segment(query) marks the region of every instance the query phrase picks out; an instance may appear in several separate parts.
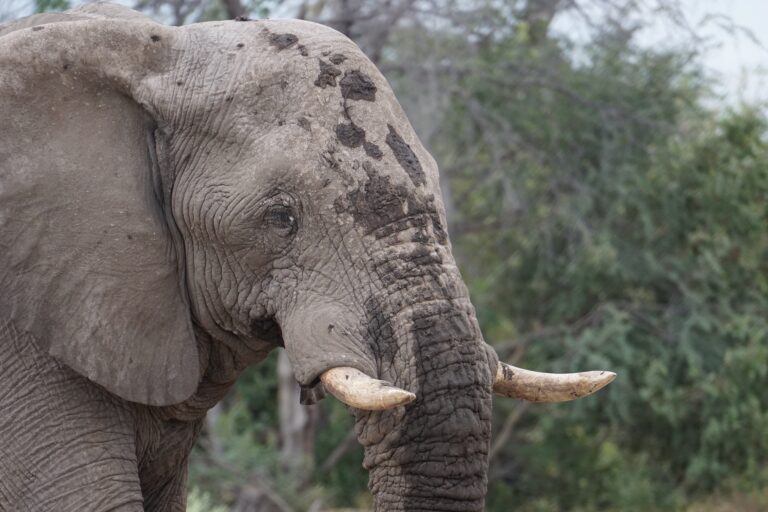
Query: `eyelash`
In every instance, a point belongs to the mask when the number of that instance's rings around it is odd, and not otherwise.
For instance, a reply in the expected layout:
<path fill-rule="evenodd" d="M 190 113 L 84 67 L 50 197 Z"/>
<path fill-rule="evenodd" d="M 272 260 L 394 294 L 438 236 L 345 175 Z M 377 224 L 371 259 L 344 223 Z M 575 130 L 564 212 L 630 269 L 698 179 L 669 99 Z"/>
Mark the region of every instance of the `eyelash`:
<path fill-rule="evenodd" d="M 285 235 L 294 235 L 298 228 L 297 216 L 293 208 L 287 205 L 281 204 L 274 204 L 267 208 L 264 214 L 264 222 L 277 230 L 286 231 Z"/>

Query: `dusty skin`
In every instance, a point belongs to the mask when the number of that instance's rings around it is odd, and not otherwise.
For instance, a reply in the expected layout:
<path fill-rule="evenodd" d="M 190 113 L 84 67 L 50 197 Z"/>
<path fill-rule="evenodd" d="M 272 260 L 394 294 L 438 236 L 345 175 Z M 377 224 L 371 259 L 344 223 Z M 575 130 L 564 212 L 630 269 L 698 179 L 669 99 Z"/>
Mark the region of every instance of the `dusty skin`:
<path fill-rule="evenodd" d="M 451 252 L 435 162 L 421 145 L 385 79 L 350 40 L 327 27 L 300 21 L 234 21 L 167 28 L 118 5 L 94 4 L 67 13 L 36 15 L 0 27 L 0 273 L 0 511 L 184 511 L 187 458 L 207 411 L 225 394 L 245 367 L 260 362 L 272 349 L 284 345 L 299 383 L 309 390 L 324 381 L 329 392 L 352 405 L 377 511 L 481 511 L 485 496 L 493 389 L 524 397 L 527 387 L 499 385 L 497 356 L 485 343 Z M 332 377 L 354 376 L 355 386 Z"/>

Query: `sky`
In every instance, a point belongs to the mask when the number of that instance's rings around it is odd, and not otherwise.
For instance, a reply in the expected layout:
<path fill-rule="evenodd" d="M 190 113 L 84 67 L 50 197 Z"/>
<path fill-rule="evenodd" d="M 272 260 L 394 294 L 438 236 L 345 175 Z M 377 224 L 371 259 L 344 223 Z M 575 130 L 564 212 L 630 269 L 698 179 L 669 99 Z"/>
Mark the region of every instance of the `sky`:
<path fill-rule="evenodd" d="M 693 23 L 700 20 L 709 12 L 723 13 L 735 23 L 750 31 L 759 44 L 746 35 L 728 36 L 713 23 L 705 26 L 704 34 L 713 36 L 719 40 L 719 45 L 706 51 L 704 61 L 705 65 L 718 74 L 723 84 L 720 90 L 728 103 L 737 104 L 741 99 L 768 102 L 768 0 L 685 0 L 686 14 Z"/>
<path fill-rule="evenodd" d="M 685 21 L 682 25 L 678 22 L 671 22 L 669 16 L 646 9 L 644 21 L 650 21 L 643 30 L 634 34 L 635 41 L 642 46 L 651 47 L 667 46 L 671 47 L 690 41 L 690 32 L 694 32 L 701 38 L 696 48 L 707 73 L 719 83 L 715 90 L 716 97 L 712 101 L 734 107 L 743 102 L 760 102 L 768 109 L 768 0 L 679 0 Z M 568 11 L 554 21 L 553 29 L 567 34 L 577 41 L 587 38 L 590 30 L 575 11 Z M 591 6 L 600 4 L 601 0 L 586 0 L 581 4 L 589 14 Z M 640 5 L 664 5 L 665 0 L 650 0 Z M 681 25 L 688 26 L 687 31 Z"/>

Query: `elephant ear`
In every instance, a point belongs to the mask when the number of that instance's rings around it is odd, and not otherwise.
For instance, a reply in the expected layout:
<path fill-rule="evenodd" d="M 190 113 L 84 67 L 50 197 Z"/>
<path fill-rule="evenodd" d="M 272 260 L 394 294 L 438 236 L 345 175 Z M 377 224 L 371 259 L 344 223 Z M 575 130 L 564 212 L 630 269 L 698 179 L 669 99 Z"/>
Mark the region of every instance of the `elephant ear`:
<path fill-rule="evenodd" d="M 195 392 L 199 379 L 199 362 L 186 295 L 181 257 L 173 240 L 175 227 L 164 206 L 172 184 L 154 166 L 152 133 L 156 124 L 134 92 L 150 72 L 156 77 L 165 70 L 172 29 L 151 23 L 94 19 L 48 24 L 15 31 L 0 38 L 0 169 L 0 316 L 33 335 L 40 346 L 58 360 L 124 399 L 151 405 L 164 405 L 181 402 Z"/>

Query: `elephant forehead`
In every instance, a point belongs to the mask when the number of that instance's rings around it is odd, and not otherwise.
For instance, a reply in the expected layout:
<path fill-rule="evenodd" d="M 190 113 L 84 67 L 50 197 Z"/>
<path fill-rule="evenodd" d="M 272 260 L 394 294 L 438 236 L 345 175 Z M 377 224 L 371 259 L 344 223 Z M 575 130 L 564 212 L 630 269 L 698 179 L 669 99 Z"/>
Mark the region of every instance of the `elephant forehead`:
<path fill-rule="evenodd" d="M 215 116 L 218 132 L 233 136 L 238 144 L 248 147 L 249 164 L 241 169 L 259 170 L 253 176 L 276 173 L 286 179 L 321 187 L 326 192 L 339 194 L 332 202 L 334 214 L 349 214 L 369 233 L 385 237 L 388 230 L 409 227 L 422 229 L 415 236 L 424 239 L 423 227 L 440 243 L 446 243 L 436 164 L 421 144 L 385 78 L 352 41 L 334 30 L 314 23 L 292 20 L 265 21 L 216 23 L 213 31 L 205 31 L 205 37 L 220 51 L 211 55 L 205 83 L 214 84 L 200 100 L 207 105 L 218 104 Z M 409 226 L 399 226 L 401 219 L 406 219 Z"/>
<path fill-rule="evenodd" d="M 306 126 L 310 129 L 317 129 L 328 147 L 338 148 L 336 156 L 347 162 L 366 162 L 379 173 L 391 173 L 396 180 L 405 175 L 412 186 L 438 189 L 437 170 L 433 159 L 422 146 L 387 81 L 375 66 L 350 39 L 336 31 L 314 23 L 292 20 L 269 22 L 264 24 L 269 33 L 269 43 L 279 55 L 294 48 L 298 50 L 286 58 L 298 66 L 297 78 L 289 83 L 288 88 L 300 91 L 295 97 L 300 99 L 292 104 L 299 119 L 307 119 Z M 370 173 L 363 170 L 362 166 L 351 165 L 359 178 L 366 182 Z"/>
<path fill-rule="evenodd" d="M 344 157 L 342 163 L 370 161 L 382 172 L 390 172 L 408 178 L 414 186 L 437 189 L 437 171 L 433 160 L 420 143 L 385 78 L 352 41 L 335 30 L 314 23 L 295 20 L 269 20 L 256 22 L 216 22 L 214 34 L 206 33 L 206 37 L 222 50 L 211 57 L 207 82 L 213 84 L 198 100 L 204 110 L 213 108 L 220 113 L 220 130 L 244 143 L 260 138 L 287 125 L 295 125 L 305 130 L 321 149 L 338 148 L 334 158 Z M 358 165 L 356 175 L 365 180 L 365 174 Z M 346 172 L 355 173 L 349 164 Z"/>

